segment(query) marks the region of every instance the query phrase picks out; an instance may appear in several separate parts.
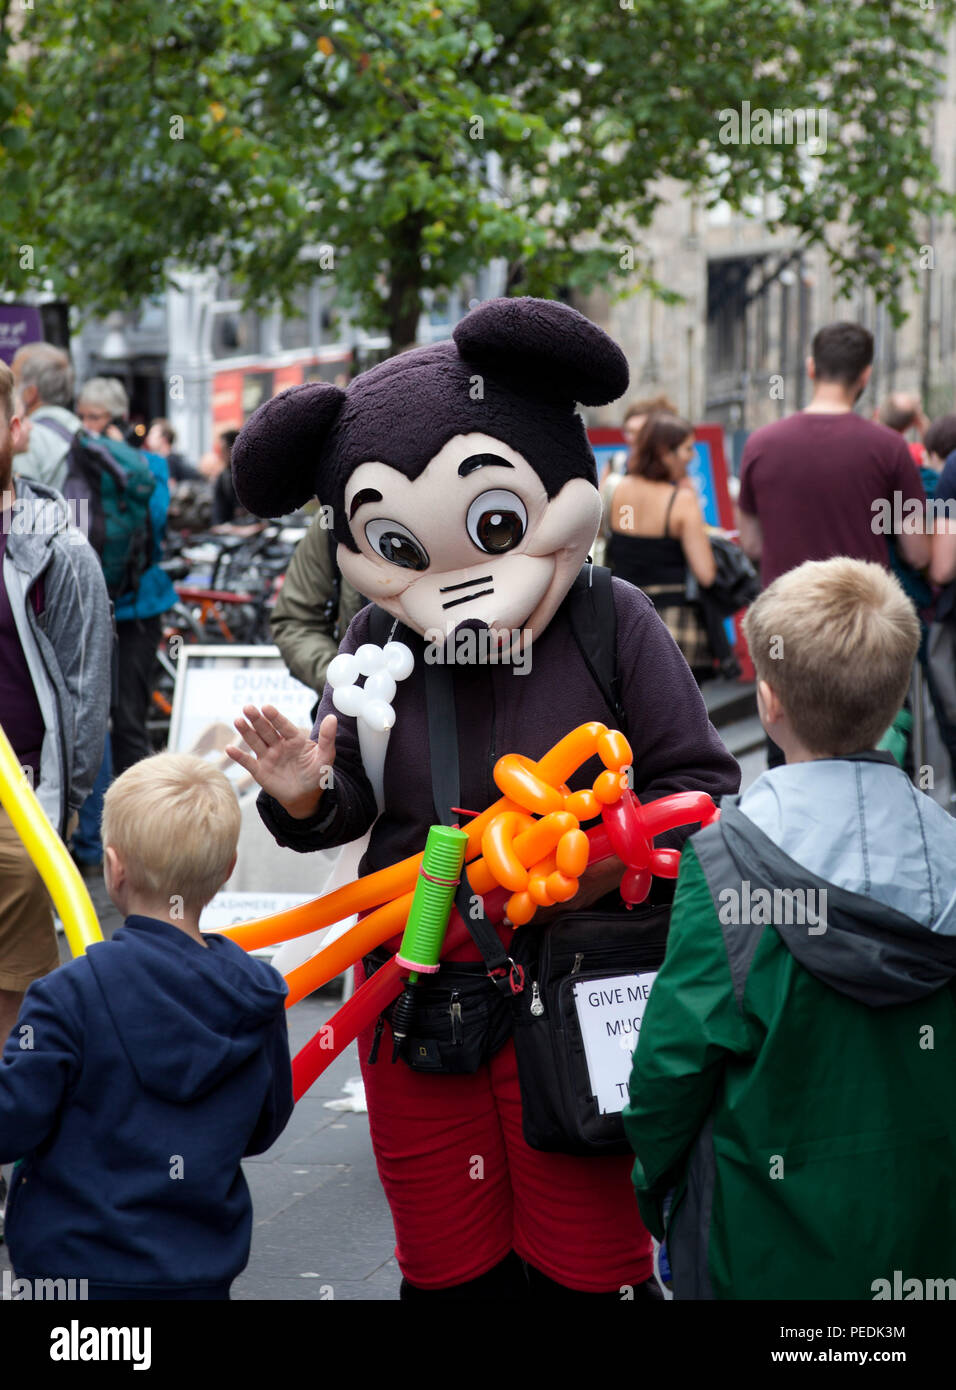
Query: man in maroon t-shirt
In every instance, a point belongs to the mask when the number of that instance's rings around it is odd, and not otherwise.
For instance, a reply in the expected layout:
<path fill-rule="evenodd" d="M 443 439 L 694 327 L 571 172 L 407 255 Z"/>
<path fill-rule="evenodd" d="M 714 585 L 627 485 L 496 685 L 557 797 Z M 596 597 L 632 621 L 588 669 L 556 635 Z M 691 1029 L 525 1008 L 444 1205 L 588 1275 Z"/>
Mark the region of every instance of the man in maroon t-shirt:
<path fill-rule="evenodd" d="M 901 435 L 857 415 L 853 408 L 869 381 L 873 356 L 873 336 L 860 325 L 841 321 L 818 330 L 806 368 L 815 387 L 807 409 L 755 431 L 746 442 L 742 463 L 737 515 L 742 548 L 759 567 L 764 585 L 805 561 L 847 556 L 889 566 L 888 537 L 895 536 L 902 559 L 917 571 L 929 565 L 930 551 L 924 492 L 918 470 Z M 768 766 L 778 766 L 784 756 L 768 738 Z"/>
<path fill-rule="evenodd" d="M 888 565 L 887 536 L 895 535 L 904 561 L 919 571 L 929 563 L 930 546 L 925 523 L 925 499 L 919 473 L 901 436 L 855 414 L 853 407 L 869 381 L 873 354 L 873 336 L 860 325 L 844 322 L 825 326 L 814 337 L 807 370 L 815 386 L 812 401 L 806 409 L 754 432 L 747 441 L 743 457 L 738 505 L 741 545 L 760 568 L 764 585 L 807 560 L 823 560 L 842 555 Z"/>

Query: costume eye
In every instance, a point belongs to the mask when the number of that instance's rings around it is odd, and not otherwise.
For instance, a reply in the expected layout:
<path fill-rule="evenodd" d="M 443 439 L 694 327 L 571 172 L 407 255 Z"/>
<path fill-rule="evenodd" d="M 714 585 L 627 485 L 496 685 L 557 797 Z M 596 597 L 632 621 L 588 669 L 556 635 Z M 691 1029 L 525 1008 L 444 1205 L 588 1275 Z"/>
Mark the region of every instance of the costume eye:
<path fill-rule="evenodd" d="M 527 528 L 527 513 L 524 504 L 518 496 L 511 491 L 496 489 L 480 494 L 471 504 L 467 512 L 466 526 L 469 537 L 481 550 L 491 554 L 501 554 L 515 547 L 521 540 Z"/>
<path fill-rule="evenodd" d="M 421 571 L 428 568 L 429 558 L 423 547 L 411 532 L 399 523 L 385 519 L 377 519 L 366 523 L 365 533 L 371 547 L 389 562 L 400 567 Z"/>

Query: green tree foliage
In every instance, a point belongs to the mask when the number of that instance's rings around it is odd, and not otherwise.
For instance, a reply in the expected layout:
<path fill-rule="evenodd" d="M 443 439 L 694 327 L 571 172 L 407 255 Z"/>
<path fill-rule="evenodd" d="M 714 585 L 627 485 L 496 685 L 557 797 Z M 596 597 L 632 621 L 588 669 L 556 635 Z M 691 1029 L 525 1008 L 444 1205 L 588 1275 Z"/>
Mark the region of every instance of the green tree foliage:
<path fill-rule="evenodd" d="M 297 289 L 327 271 L 369 328 L 386 329 L 397 348 L 413 340 L 424 289 L 450 286 L 495 258 L 505 258 L 509 292 L 545 294 L 608 285 L 642 268 L 640 229 L 648 225 L 669 177 L 693 186 L 709 205 L 723 199 L 746 210 L 755 194 L 773 192 L 781 224 L 826 247 L 845 286 L 865 281 L 893 301 L 906 274 L 915 272 L 926 212 L 949 209 L 926 139 L 954 0 L 459 0 L 37 0 L 0 0 L 0 283 L 14 292 L 46 283 L 79 305 L 101 313 L 159 292 L 177 265 L 215 266 L 241 287 L 250 303 L 290 302 Z M 729 143 L 727 112 L 744 112 L 813 110 L 825 120 L 825 149 L 784 140 Z"/>

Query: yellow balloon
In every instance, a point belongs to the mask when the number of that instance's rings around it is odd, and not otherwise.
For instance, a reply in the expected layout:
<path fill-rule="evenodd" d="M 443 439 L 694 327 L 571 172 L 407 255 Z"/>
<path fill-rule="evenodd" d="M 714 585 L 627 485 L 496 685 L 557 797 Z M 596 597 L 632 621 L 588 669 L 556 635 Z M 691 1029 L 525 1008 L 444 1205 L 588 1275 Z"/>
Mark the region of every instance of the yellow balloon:
<path fill-rule="evenodd" d="M 54 902 L 74 957 L 82 955 L 88 945 L 104 939 L 86 886 L 66 847 L 51 825 L 27 779 L 8 739 L 0 725 L 0 800 Z"/>

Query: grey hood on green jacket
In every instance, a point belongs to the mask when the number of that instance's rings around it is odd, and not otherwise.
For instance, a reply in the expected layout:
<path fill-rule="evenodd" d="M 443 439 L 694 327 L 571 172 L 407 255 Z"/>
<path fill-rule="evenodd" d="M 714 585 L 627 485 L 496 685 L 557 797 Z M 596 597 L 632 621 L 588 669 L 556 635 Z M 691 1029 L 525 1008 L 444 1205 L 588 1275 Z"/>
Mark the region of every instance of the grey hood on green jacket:
<path fill-rule="evenodd" d="M 872 1007 L 907 1002 L 931 993 L 956 974 L 956 821 L 926 795 L 918 791 L 889 754 L 875 753 L 854 758 L 819 760 L 780 767 L 760 777 L 746 793 L 723 802 L 723 843 L 746 870 L 752 903 L 758 881 L 770 891 L 781 883 L 801 891 L 803 904 L 821 918 L 814 930 L 793 919 L 794 913 L 774 913 L 773 923 L 794 958 L 822 982 Z"/>

